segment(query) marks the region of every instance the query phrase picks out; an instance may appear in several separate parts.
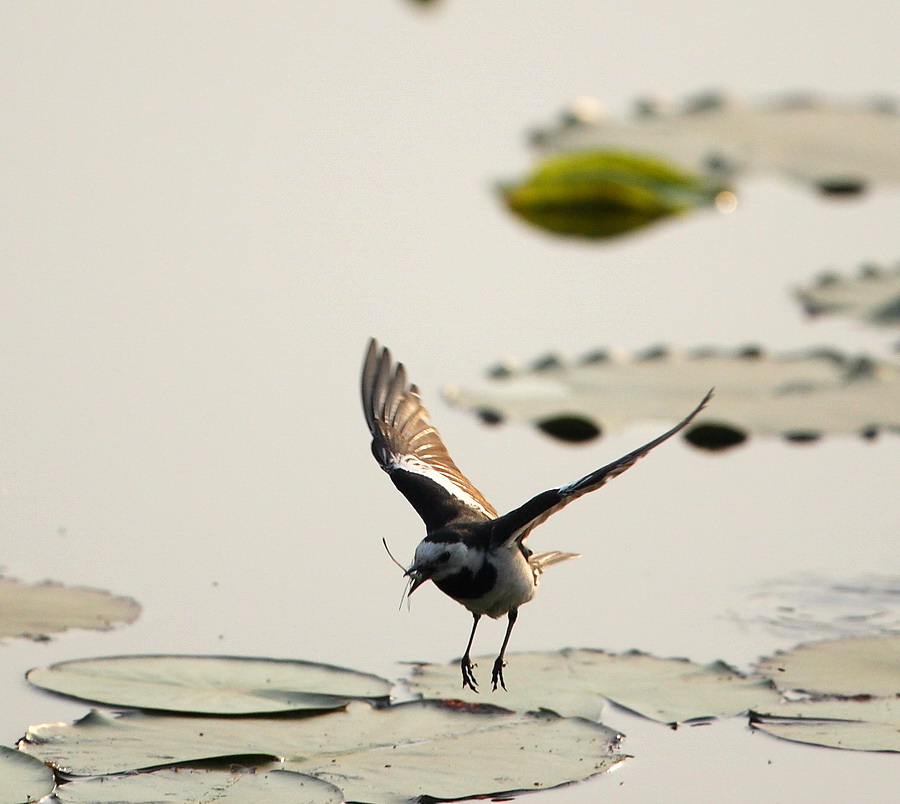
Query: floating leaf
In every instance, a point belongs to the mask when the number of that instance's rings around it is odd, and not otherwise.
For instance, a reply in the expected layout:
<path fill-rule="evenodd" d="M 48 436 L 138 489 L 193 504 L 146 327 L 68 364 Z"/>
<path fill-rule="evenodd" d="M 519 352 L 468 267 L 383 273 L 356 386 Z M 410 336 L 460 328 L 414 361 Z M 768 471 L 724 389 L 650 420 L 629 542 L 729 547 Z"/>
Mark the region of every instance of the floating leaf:
<path fill-rule="evenodd" d="M 900 578 L 871 575 L 851 580 L 837 581 L 809 576 L 779 579 L 764 583 L 745 599 L 730 616 L 741 624 L 760 625 L 780 636 L 797 638 L 804 637 L 840 637 L 900 633 Z"/>
<path fill-rule="evenodd" d="M 509 654 L 506 675 L 510 691 L 497 698 L 503 705 L 523 711 L 545 708 L 564 716 L 576 716 L 599 719 L 603 697 L 648 718 L 666 723 L 674 723 L 712 717 L 728 717 L 781 699 L 769 681 L 760 677 L 744 677 L 722 662 L 701 666 L 684 659 L 663 659 L 637 652 L 614 654 L 588 649 L 566 649 L 558 652 Z M 428 697 L 455 694 L 466 700 L 477 700 L 479 694 L 460 689 L 459 664 L 447 665 L 417 665 L 410 682 L 413 689 Z M 479 662 L 488 667 L 493 660 L 484 656 Z"/>
<path fill-rule="evenodd" d="M 343 668 L 303 661 L 221 656 L 141 655 L 75 660 L 33 669 L 26 676 L 31 683 L 44 689 L 78 698 L 111 705 L 170 711 L 227 715 L 278 712 L 307 709 L 337 709 L 353 698 L 387 698 L 392 684 L 379 677 Z"/>
<path fill-rule="evenodd" d="M 841 277 L 832 273 L 821 275 L 814 283 L 796 290 L 796 297 L 808 314 L 813 315 L 827 314 L 848 316 L 876 326 L 900 326 L 900 266 L 889 269 L 883 269 L 873 265 L 865 265 L 855 277 Z"/>
<path fill-rule="evenodd" d="M 70 628 L 82 628 L 96 630 L 110 630 L 115 623 L 132 623 L 140 614 L 140 605 L 133 598 L 116 596 L 104 591 L 81 587 L 70 587 L 50 582 L 28 585 L 11 578 L 0 577 L 0 639 L 8 637 L 23 637 L 37 640 L 48 638 L 48 634 L 64 631 Z"/>
<path fill-rule="evenodd" d="M 201 804 L 268 804 L 272 802 L 302 802 L 306 804 L 340 804 L 346 800 L 337 787 L 311 776 L 281 769 L 275 763 L 264 767 L 232 767 L 228 769 L 191 767 L 161 769 L 156 771 L 118 776 L 102 776 L 71 782 L 60 786 L 55 796 L 61 804 L 156 804 L 167 801 Z"/>
<path fill-rule="evenodd" d="M 636 420 L 677 421 L 699 401 L 706 389 L 715 385 L 716 397 L 685 434 L 690 444 L 709 449 L 722 449 L 744 441 L 749 434 L 779 436 L 799 444 L 826 434 L 859 434 L 869 437 L 883 429 L 900 432 L 900 365 L 864 357 L 852 357 L 835 351 L 815 350 L 794 354 L 771 355 L 754 346 L 735 350 L 700 349 L 684 353 L 658 347 L 626 358 L 609 351 L 596 351 L 575 362 L 543 357 L 530 368 L 519 370 L 507 366 L 489 372 L 489 386 L 483 390 L 449 388 L 444 393 L 448 403 L 471 410 L 495 423 L 505 420 L 528 422 L 555 437 L 582 442 L 591 433 L 610 432 Z"/>
<path fill-rule="evenodd" d="M 700 207 L 713 205 L 724 188 L 699 177 L 688 174 L 658 160 L 631 153 L 609 152 L 590 152 L 554 157 L 541 162 L 527 180 L 501 186 L 501 192 L 509 209 L 531 223 L 555 233 L 590 238 L 608 238 L 628 232 L 663 218 L 685 213 Z"/>
<path fill-rule="evenodd" d="M 0 804 L 25 804 L 38 801 L 53 791 L 54 785 L 54 775 L 50 768 L 40 761 L 19 751 L 0 745 Z"/>
<path fill-rule="evenodd" d="M 900 698 L 876 698 L 865 700 L 816 700 L 785 703 L 765 709 L 765 714 L 754 713 L 751 719 L 752 727 L 783 739 L 848 750 L 883 751 L 900 752 Z"/>
<path fill-rule="evenodd" d="M 780 689 L 801 691 L 819 695 L 856 696 L 900 696 L 900 635 L 884 635 L 811 642 L 780 653 L 759 663 L 759 671 L 770 677 Z"/>
<path fill-rule="evenodd" d="M 450 799 L 553 787 L 606 772 L 624 758 L 615 752 L 620 735 L 600 724 L 549 714 L 518 714 L 495 707 L 471 705 L 456 701 L 416 701 L 380 709 L 357 701 L 341 711 L 312 717 L 242 718 L 181 717 L 135 713 L 114 717 L 95 711 L 73 724 L 54 723 L 31 727 L 19 747 L 71 775 L 109 774 L 230 756 L 265 755 L 284 758 L 284 768 L 315 776 L 339 786 L 348 800 L 360 800 L 377 804 L 398 804 L 421 794 Z"/>
<path fill-rule="evenodd" d="M 747 173 L 777 174 L 806 183 L 827 195 L 855 195 L 870 185 L 900 182 L 900 118 L 894 100 L 842 104 L 799 94 L 767 103 L 747 103 L 716 94 L 704 94 L 670 107 L 651 100 L 640 100 L 636 114 L 629 120 L 605 119 L 595 114 L 567 113 L 558 125 L 532 133 L 532 143 L 544 153 L 567 153 L 605 149 L 623 149 L 653 154 L 687 170 L 730 179 Z"/>

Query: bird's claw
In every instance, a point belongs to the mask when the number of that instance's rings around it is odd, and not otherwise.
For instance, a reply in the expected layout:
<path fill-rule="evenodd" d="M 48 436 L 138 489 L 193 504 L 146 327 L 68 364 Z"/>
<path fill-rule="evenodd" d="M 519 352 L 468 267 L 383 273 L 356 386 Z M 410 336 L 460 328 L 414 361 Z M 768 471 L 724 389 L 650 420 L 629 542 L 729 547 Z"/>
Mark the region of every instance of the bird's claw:
<path fill-rule="evenodd" d="M 473 671 L 477 665 L 471 662 L 468 656 L 464 656 L 460 663 L 462 674 L 462 682 L 463 689 L 468 688 L 472 690 L 473 692 L 478 693 L 477 684 Z"/>
<path fill-rule="evenodd" d="M 494 663 L 492 673 L 492 679 L 493 691 L 497 690 L 499 684 L 506 692 L 506 688 L 503 676 L 503 669 L 506 665 L 506 663 L 502 657 L 498 657 Z"/>

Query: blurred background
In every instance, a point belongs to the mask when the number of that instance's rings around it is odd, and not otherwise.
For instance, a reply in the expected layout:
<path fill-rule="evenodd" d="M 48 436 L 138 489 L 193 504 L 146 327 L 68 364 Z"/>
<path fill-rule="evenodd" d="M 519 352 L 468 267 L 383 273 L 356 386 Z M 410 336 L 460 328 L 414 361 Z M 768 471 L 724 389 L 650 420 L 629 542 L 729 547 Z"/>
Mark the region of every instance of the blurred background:
<path fill-rule="evenodd" d="M 658 434 L 669 422 L 642 422 L 582 447 L 562 446 L 521 425 L 490 430 L 440 399 L 445 384 L 475 384 L 498 358 L 582 353 L 599 346 L 737 346 L 751 341 L 779 351 L 823 344 L 885 357 L 890 338 L 845 320 L 805 321 L 789 292 L 828 266 L 853 274 L 862 262 L 896 262 L 900 193 L 888 187 L 851 199 L 826 199 L 774 175 L 742 181 L 734 214 L 705 211 L 603 244 L 556 238 L 512 218 L 492 191 L 496 181 L 525 173 L 533 162 L 525 136 L 578 97 L 593 96 L 620 118 L 647 92 L 675 99 L 713 87 L 756 101 L 796 90 L 850 102 L 897 92 L 896 4 L 659 2 L 633 6 L 577 0 L 548 3 L 446 1 L 427 11 L 410 2 L 307 2 L 7 3 L 0 6 L 0 165 L 0 277 L 0 527 L 3 573 L 29 581 L 50 579 L 134 596 L 145 609 L 137 624 L 108 633 L 72 632 L 47 643 L 13 642 L 2 645 L 2 740 L 9 745 L 32 723 L 78 717 L 86 707 L 29 690 L 21 675 L 31 666 L 64 659 L 135 652 L 221 653 L 321 660 L 396 677 L 401 660 L 449 661 L 462 652 L 470 621 L 464 610 L 432 589 L 417 593 L 411 612 L 396 612 L 404 582 L 383 551 L 381 537 L 405 561 L 422 535 L 421 521 L 372 460 L 358 398 L 358 377 L 367 337 L 376 336 L 406 364 L 457 463 L 501 511 L 603 464 Z M 803 447 L 760 438 L 725 454 L 708 455 L 677 441 L 535 532 L 533 548 L 579 551 L 584 558 L 549 571 L 535 603 L 522 611 L 510 650 L 548 650 L 573 645 L 730 661 L 740 667 L 791 642 L 733 620 L 747 594 L 766 580 L 808 573 L 838 580 L 897 571 L 896 481 L 900 460 L 896 436 L 869 441 L 841 436 Z M 615 712 L 604 721 L 636 737 L 624 747 L 637 756 L 615 776 L 545 796 L 547 801 L 589 801 L 599 793 L 634 801 L 703 799 L 888 800 L 896 780 L 896 757 L 790 746 L 731 724 L 673 733 Z M 475 651 L 491 654 L 502 637 L 503 622 L 480 628 Z"/>

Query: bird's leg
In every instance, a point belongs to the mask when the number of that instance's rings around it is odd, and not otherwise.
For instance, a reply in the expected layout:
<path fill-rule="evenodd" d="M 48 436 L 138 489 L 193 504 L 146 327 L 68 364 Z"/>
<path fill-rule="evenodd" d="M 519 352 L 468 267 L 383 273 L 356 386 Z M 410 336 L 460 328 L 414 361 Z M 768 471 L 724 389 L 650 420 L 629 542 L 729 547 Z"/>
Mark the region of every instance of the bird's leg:
<path fill-rule="evenodd" d="M 508 615 L 508 624 L 505 636 L 498 656 L 493 665 L 492 678 L 493 690 L 497 691 L 498 684 L 506 691 L 503 675 L 503 668 L 505 665 L 505 653 L 510 637 L 512 630 L 517 618 L 517 609 L 512 609 Z"/>
<path fill-rule="evenodd" d="M 473 672 L 474 666 L 470 659 L 470 653 L 476 631 L 481 615 L 473 613 L 474 622 L 467 645 L 465 652 L 460 662 L 462 675 L 463 688 L 469 687 L 473 692 L 478 692 L 477 685 Z"/>

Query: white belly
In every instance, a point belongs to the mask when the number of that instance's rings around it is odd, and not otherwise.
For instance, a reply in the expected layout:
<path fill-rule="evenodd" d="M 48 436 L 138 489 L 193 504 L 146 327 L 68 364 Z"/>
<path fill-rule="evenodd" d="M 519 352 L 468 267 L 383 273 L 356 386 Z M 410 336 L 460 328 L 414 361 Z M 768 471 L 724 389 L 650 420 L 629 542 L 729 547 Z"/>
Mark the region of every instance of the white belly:
<path fill-rule="evenodd" d="M 507 615 L 511 611 L 530 601 L 534 597 L 536 589 L 534 578 L 534 572 L 516 545 L 497 551 L 492 557 L 497 570 L 497 578 L 494 588 L 481 598 L 474 600 L 461 599 L 460 602 L 471 612 L 495 618 Z"/>

